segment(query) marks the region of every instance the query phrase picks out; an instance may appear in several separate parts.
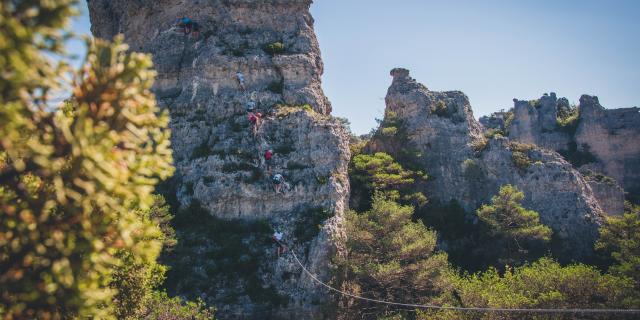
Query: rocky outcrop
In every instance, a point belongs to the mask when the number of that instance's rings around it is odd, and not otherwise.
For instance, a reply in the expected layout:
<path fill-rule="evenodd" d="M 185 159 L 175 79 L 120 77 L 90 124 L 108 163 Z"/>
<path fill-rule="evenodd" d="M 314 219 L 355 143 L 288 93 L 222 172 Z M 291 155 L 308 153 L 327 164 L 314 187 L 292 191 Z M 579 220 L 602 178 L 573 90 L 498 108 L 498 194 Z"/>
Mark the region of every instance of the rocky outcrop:
<path fill-rule="evenodd" d="M 485 128 L 501 131 L 511 139 L 526 143 L 531 143 L 560 153 L 577 168 L 585 167 L 599 175 L 606 175 L 616 180 L 617 184 L 608 184 L 593 187 L 601 191 L 596 193 L 600 202 L 611 204 L 603 207 L 608 214 L 620 214 L 624 208 L 623 200 L 625 191 L 631 200 L 640 200 L 640 108 L 604 109 L 599 103 L 597 97 L 584 95 L 580 99 L 580 105 L 572 109 L 566 98 L 556 98 L 555 92 L 532 101 L 521 101 L 514 98 L 514 108 L 509 112 L 513 114 L 509 122 L 499 121 L 505 117 L 503 111 L 481 119 Z"/>
<path fill-rule="evenodd" d="M 341 221 L 350 191 L 346 174 L 349 156 L 348 135 L 342 125 L 330 116 L 331 106 L 321 88 L 322 62 L 309 11 L 311 0 L 217 0 L 211 1 L 89 0 L 93 34 L 106 39 L 122 32 L 132 50 L 152 53 L 158 75 L 154 88 L 159 104 L 171 114 L 172 143 L 177 170 L 174 187 L 177 199 L 184 210 L 196 204 L 211 215 L 228 221 L 263 221 L 285 233 L 285 239 L 311 271 L 327 281 L 330 270 L 330 257 L 340 249 L 342 236 Z M 271 318 L 321 317 L 329 310 L 326 306 L 330 301 L 326 292 L 317 289 L 288 255 L 278 259 L 274 248 L 268 244 L 257 253 L 265 258 L 259 261 L 259 282 L 247 285 L 272 288 L 274 293 L 285 296 L 285 303 L 267 307 Z M 218 308 L 217 315 L 226 318 L 264 318 L 264 299 L 246 292 L 230 298 L 224 296 L 224 289 L 213 283 L 195 289 L 178 279 L 169 279 L 175 294 L 201 297 Z M 184 34 L 175 21 L 188 14 L 200 27 L 199 37 Z M 251 104 L 265 116 L 257 134 L 253 136 L 246 109 Z M 275 194 L 269 176 L 280 172 L 286 179 L 285 194 Z M 205 235 L 190 253 L 200 255 L 221 244 L 208 240 Z M 272 148 L 275 153 L 269 173 L 262 154 Z M 310 221 L 309 230 L 322 226 L 318 232 L 300 232 L 300 221 Z M 184 273 L 205 274 L 204 265 L 194 265 Z M 320 220 L 306 215 L 319 211 L 330 214 Z M 198 257 L 200 263 L 211 263 L 211 270 L 215 270 L 215 260 Z M 237 76 L 238 71 L 244 75 L 244 89 Z M 248 235 L 242 242 L 253 243 Z"/>
<path fill-rule="evenodd" d="M 579 151 L 591 153 L 596 157 L 593 166 L 599 169 L 598 171 L 616 180 L 635 201 L 640 200 L 640 108 L 604 109 L 599 103 L 597 97 L 584 95 L 580 99 L 580 114 L 575 135 L 575 140 Z"/>
<path fill-rule="evenodd" d="M 589 184 L 582 175 L 557 153 L 528 144 L 515 143 L 499 135 L 487 141 L 483 135 L 482 126 L 475 120 L 467 97 L 460 91 L 440 92 L 431 91 L 411 78 L 407 69 L 394 69 L 391 73 L 393 80 L 386 97 L 386 114 L 381 127 L 368 146 L 368 150 L 388 152 L 398 157 L 401 150 L 414 150 L 412 162 L 425 169 L 431 178 L 426 187 L 426 193 L 432 200 L 444 203 L 455 200 L 468 211 L 473 211 L 496 194 L 501 185 L 514 184 L 526 194 L 525 206 L 539 212 L 542 221 L 553 229 L 557 237 L 566 243 L 571 250 L 565 253 L 568 257 L 577 258 L 588 256 L 592 253 L 593 244 L 597 236 L 597 229 L 601 222 L 601 209 Z M 385 137 L 384 123 L 400 123 L 404 127 L 393 132 L 404 132 L 406 136 Z"/>

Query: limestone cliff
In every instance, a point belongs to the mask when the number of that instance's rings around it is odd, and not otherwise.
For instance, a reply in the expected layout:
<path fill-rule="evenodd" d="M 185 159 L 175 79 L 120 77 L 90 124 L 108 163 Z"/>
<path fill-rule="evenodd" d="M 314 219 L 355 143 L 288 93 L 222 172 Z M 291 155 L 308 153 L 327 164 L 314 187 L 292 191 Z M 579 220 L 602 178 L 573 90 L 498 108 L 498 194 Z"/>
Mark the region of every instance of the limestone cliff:
<path fill-rule="evenodd" d="M 511 139 L 527 143 L 532 143 L 544 148 L 557 151 L 584 173 L 609 176 L 617 182 L 610 181 L 605 185 L 600 184 L 592 186 L 606 213 L 618 214 L 623 211 L 624 191 L 632 199 L 638 199 L 640 195 L 640 113 L 638 108 L 604 109 L 599 103 L 597 97 L 585 95 L 581 96 L 579 106 L 571 108 L 566 98 L 557 98 L 555 92 L 533 101 L 522 101 L 515 99 L 511 119 L 507 122 L 500 122 L 505 116 L 501 112 L 481 119 L 485 127 L 501 130 Z M 563 116 L 568 118 L 562 122 Z"/>
<path fill-rule="evenodd" d="M 270 227 L 284 231 L 286 241 L 309 268 L 326 280 L 330 273 L 330 258 L 340 247 L 342 235 L 341 221 L 349 191 L 346 173 L 349 156 L 348 135 L 342 125 L 330 116 L 331 107 L 321 88 L 320 79 L 323 67 L 309 9 L 312 0 L 215 0 L 211 1 L 125 0 L 89 0 L 92 30 L 97 37 L 109 38 L 121 32 L 132 50 L 152 53 L 158 75 L 154 89 L 160 106 L 169 110 L 171 116 L 172 142 L 177 170 L 173 188 L 184 214 L 199 210 L 221 219 L 220 233 L 243 221 L 258 225 L 254 228 L 237 227 L 248 232 L 238 238 L 240 245 L 250 245 L 251 252 L 239 255 L 239 269 L 251 264 L 249 280 L 222 285 L 223 277 L 216 276 L 226 258 L 214 258 L 222 245 L 213 235 L 201 234 L 188 236 L 186 231 L 177 229 L 178 237 L 183 236 L 183 247 L 170 258 L 180 263 L 169 276 L 170 289 L 179 295 L 198 296 L 218 307 L 218 315 L 224 318 L 298 318 L 309 315 L 321 317 L 327 313 L 328 295 L 315 287 L 294 263 L 290 254 L 277 259 L 275 248 L 269 244 Z M 187 15 L 200 26 L 200 34 L 185 34 L 175 21 Z M 246 110 L 250 106 L 264 114 L 263 122 L 254 137 Z M 275 194 L 271 179 L 276 172 L 285 176 L 284 194 Z M 269 174 L 262 154 L 270 148 L 274 153 Z M 275 295 L 285 298 L 270 306 L 267 302 Z M 244 83 L 240 83 L 237 73 L 242 73 Z M 191 283 L 182 281 L 180 276 L 191 279 Z M 208 222 L 192 221 L 205 227 Z M 237 276 L 239 270 L 227 270 Z M 229 228 L 223 226 L 229 220 Z M 190 220 L 183 216 L 180 221 Z"/>
<path fill-rule="evenodd" d="M 475 120 L 467 97 L 460 91 L 442 92 L 431 91 L 411 78 L 407 69 L 394 69 L 391 73 L 393 80 L 386 97 L 386 113 L 382 126 L 368 145 L 369 151 L 386 151 L 398 157 L 406 157 L 407 150 L 411 150 L 413 164 L 425 169 L 431 178 L 426 186 L 426 194 L 434 201 L 444 203 L 456 199 L 467 211 L 473 211 L 496 194 L 501 185 L 514 184 L 526 194 L 524 205 L 540 213 L 541 221 L 551 227 L 557 236 L 571 248 L 567 255 L 576 258 L 590 255 L 597 235 L 597 229 L 601 222 L 601 209 L 590 186 L 583 176 L 557 153 L 526 144 L 516 143 L 499 136 L 487 141 L 483 135 L 481 124 Z M 394 122 L 403 127 L 396 130 L 384 130 L 385 123 Z M 395 137 L 389 137 L 388 132 L 395 132 Z M 398 133 L 402 133 L 404 137 L 398 137 Z"/>

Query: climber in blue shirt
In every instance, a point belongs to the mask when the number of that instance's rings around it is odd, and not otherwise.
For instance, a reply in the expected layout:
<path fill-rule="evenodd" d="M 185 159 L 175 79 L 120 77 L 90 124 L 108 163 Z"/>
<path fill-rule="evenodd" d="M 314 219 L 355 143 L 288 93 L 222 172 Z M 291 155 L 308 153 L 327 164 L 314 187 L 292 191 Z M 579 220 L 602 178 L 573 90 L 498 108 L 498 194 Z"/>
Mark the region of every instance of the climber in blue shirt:
<path fill-rule="evenodd" d="M 190 34 L 193 28 L 193 25 L 194 23 L 191 18 L 187 16 L 183 16 L 182 20 L 181 18 L 178 25 L 184 29 L 184 34 L 186 35 Z"/>

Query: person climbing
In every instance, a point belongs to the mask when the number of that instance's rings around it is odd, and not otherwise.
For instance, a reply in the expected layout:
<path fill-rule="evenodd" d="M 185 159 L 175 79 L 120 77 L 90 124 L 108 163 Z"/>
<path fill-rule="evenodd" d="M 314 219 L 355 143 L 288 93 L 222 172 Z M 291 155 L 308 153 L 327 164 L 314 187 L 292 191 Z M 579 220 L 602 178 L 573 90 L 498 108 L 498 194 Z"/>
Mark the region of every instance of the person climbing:
<path fill-rule="evenodd" d="M 272 177 L 272 180 L 276 194 L 281 193 L 282 186 L 285 182 L 285 180 L 284 178 L 280 173 L 276 174 Z"/>
<path fill-rule="evenodd" d="M 184 17 L 179 21 L 179 27 L 183 28 L 184 32 L 185 36 L 186 35 L 190 34 L 193 28 L 193 21 L 190 17 L 186 16 L 182 16 Z"/>
<path fill-rule="evenodd" d="M 287 250 L 288 249 L 286 245 L 282 240 L 283 238 L 283 233 L 277 230 L 273 234 L 272 238 L 276 244 L 277 246 L 277 253 L 278 259 L 282 253 L 283 255 Z"/>
<path fill-rule="evenodd" d="M 246 103 L 246 108 L 247 112 L 253 112 L 255 110 L 256 104 L 254 101 L 251 100 Z"/>
<path fill-rule="evenodd" d="M 257 136 L 257 132 L 261 124 L 261 122 L 262 114 L 259 112 L 255 112 L 255 114 L 253 111 L 249 112 L 248 117 L 249 121 L 252 123 L 252 127 L 253 137 Z"/>
<path fill-rule="evenodd" d="M 271 172 L 271 160 L 273 156 L 273 150 L 269 149 L 265 151 L 264 156 L 266 170 L 269 175 Z"/>
<path fill-rule="evenodd" d="M 236 74 L 239 84 L 239 85 L 242 90 L 242 91 L 246 91 L 245 82 L 244 76 L 242 72 L 238 71 Z"/>

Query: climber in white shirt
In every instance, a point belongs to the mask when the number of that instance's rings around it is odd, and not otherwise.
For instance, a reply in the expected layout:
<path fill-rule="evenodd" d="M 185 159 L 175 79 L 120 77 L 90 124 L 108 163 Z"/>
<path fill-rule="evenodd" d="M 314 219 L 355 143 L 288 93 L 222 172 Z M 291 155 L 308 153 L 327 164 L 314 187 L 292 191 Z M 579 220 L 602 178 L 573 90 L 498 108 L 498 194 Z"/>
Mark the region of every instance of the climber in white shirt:
<path fill-rule="evenodd" d="M 283 240 L 283 233 L 279 231 L 276 230 L 273 235 L 272 238 L 276 244 L 277 246 L 277 254 L 279 258 L 281 254 L 284 254 L 287 250 L 287 246 L 283 243 L 282 238 Z"/>

